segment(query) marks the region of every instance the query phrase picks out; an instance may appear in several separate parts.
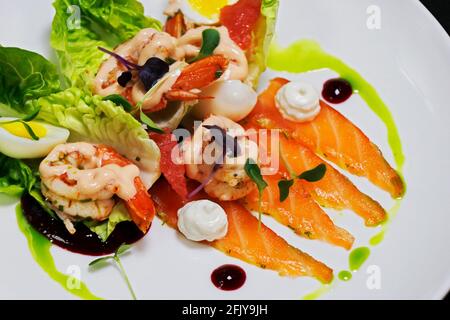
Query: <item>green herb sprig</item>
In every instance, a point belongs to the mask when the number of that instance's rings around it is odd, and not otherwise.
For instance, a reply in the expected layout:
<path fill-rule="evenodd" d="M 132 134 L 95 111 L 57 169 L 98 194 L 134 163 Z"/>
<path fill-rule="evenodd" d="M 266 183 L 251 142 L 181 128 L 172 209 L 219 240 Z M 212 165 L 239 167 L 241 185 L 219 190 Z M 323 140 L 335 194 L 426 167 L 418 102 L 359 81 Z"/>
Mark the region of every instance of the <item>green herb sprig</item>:
<path fill-rule="evenodd" d="M 123 107 L 123 109 L 127 112 L 131 112 L 133 108 L 131 104 L 122 96 L 118 94 L 112 94 L 103 98 L 104 101 L 111 101 L 115 104 Z"/>
<path fill-rule="evenodd" d="M 246 163 L 244 167 L 246 173 L 250 178 L 257 186 L 259 194 L 258 212 L 259 216 L 259 228 L 261 228 L 261 224 L 262 212 L 261 208 L 262 198 L 263 192 L 268 186 L 267 182 L 263 179 L 260 168 L 259 167 L 253 159 L 247 159 Z"/>
<path fill-rule="evenodd" d="M 290 190 L 294 183 L 294 179 L 288 180 L 283 179 L 278 182 L 278 186 L 280 195 L 280 202 L 283 202 L 288 198 Z"/>
<path fill-rule="evenodd" d="M 218 46 L 220 42 L 220 33 L 215 29 L 207 29 L 202 32 L 202 46 L 198 55 L 198 56 L 190 60 L 189 63 L 193 63 L 200 60 L 212 55 L 213 55 L 214 51 Z"/>
<path fill-rule="evenodd" d="M 310 182 L 315 182 L 319 181 L 325 176 L 327 168 L 325 164 L 321 164 L 316 167 L 310 170 L 304 172 L 297 177 L 298 179 L 303 180 Z"/>
<path fill-rule="evenodd" d="M 121 274 L 125 281 L 133 299 L 133 300 L 137 300 L 137 298 L 124 268 L 120 259 L 120 256 L 127 252 L 132 246 L 124 243 L 119 247 L 113 255 L 108 256 L 96 259 L 89 263 L 89 268 L 99 267 L 103 266 L 104 263 L 109 262 L 113 260 L 117 265 L 119 268 Z"/>
<path fill-rule="evenodd" d="M 40 140 L 40 139 L 35 133 L 31 127 L 27 122 L 29 122 L 35 119 L 39 113 L 41 108 L 37 108 L 34 112 L 21 118 L 14 120 L 3 122 L 0 123 L 1 124 L 5 124 L 18 123 L 22 124 L 32 139 L 36 141 Z"/>
<path fill-rule="evenodd" d="M 148 129 L 154 132 L 160 133 L 164 133 L 164 130 L 162 129 L 149 117 L 141 110 L 140 111 L 140 121 L 146 125 L 147 125 Z"/>
<path fill-rule="evenodd" d="M 295 177 L 300 180 L 304 180 L 310 182 L 317 182 L 321 180 L 325 176 L 327 168 L 325 164 L 321 164 L 316 167 L 310 170 L 304 172 Z M 289 180 L 280 180 L 278 183 L 279 192 L 280 196 L 280 202 L 284 202 L 288 198 L 290 190 L 294 183 L 294 179 Z"/>

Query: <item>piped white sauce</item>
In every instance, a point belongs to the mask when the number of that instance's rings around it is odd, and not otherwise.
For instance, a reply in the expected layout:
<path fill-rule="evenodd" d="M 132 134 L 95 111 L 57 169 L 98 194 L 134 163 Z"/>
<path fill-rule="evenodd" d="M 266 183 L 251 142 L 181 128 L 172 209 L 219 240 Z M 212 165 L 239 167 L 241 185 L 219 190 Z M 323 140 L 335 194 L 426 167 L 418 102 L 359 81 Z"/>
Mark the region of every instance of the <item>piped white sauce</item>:
<path fill-rule="evenodd" d="M 228 220 L 225 211 L 217 204 L 208 200 L 191 201 L 180 209 L 178 211 L 178 230 L 188 239 L 194 241 L 212 241 L 220 239 L 226 236 L 228 229 Z"/>
<path fill-rule="evenodd" d="M 313 120 L 320 112 L 320 99 L 319 95 L 312 85 L 302 82 L 290 82 L 283 86 L 278 92 L 276 96 L 276 105 L 283 116 L 286 119 L 298 122 L 305 122 Z"/>

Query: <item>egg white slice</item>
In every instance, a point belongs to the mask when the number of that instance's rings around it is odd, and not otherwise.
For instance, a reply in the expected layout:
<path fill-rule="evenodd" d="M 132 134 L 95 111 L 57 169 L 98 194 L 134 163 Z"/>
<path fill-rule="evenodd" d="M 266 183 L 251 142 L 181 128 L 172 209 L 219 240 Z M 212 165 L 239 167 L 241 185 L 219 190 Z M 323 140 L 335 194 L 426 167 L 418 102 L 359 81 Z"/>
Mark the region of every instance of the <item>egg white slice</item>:
<path fill-rule="evenodd" d="M 29 159 L 45 157 L 55 146 L 66 142 L 70 134 L 69 130 L 38 121 L 32 121 L 38 123 L 46 128 L 46 135 L 38 140 L 34 140 L 13 135 L 7 130 L 0 126 L 0 152 L 10 157 L 18 159 Z M 0 123 L 14 120 L 18 120 L 15 118 L 1 118 Z"/>

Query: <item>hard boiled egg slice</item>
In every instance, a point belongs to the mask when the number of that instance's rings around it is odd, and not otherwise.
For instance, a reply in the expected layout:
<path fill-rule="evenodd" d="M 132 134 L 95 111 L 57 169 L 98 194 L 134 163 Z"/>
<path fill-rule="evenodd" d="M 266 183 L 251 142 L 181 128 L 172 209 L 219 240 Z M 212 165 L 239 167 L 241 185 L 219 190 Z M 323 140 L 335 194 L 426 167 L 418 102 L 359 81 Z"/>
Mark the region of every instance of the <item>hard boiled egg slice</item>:
<path fill-rule="evenodd" d="M 19 122 L 7 123 L 18 119 L 14 118 L 0 118 L 0 152 L 10 157 L 18 159 L 28 159 L 45 157 L 55 146 L 66 142 L 70 134 L 69 130 L 63 128 L 57 127 L 41 122 L 35 121 L 27 122 L 39 140 L 33 140 L 23 124 Z"/>
<path fill-rule="evenodd" d="M 179 6 L 182 12 L 189 21 L 196 24 L 205 25 L 209 25 L 218 23 L 220 19 L 220 10 L 224 7 L 235 3 L 239 0 L 179 0 Z"/>

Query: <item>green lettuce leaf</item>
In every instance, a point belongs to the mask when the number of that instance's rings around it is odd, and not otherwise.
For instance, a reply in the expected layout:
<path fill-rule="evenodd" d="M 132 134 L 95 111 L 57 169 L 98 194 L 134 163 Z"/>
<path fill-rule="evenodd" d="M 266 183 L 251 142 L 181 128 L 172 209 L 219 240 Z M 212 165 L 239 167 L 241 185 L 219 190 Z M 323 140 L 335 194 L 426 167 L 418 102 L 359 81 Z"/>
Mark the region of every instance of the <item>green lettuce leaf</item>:
<path fill-rule="evenodd" d="M 145 16 L 142 4 L 135 0 L 56 0 L 53 5 L 56 11 L 52 25 L 51 44 L 56 51 L 61 70 L 68 81 L 68 85 L 89 89 L 95 75 L 106 55 L 96 48 L 100 46 L 111 49 L 131 38 L 139 31 L 144 28 L 162 29 L 159 21 Z"/>
<path fill-rule="evenodd" d="M 86 220 L 82 222 L 93 232 L 97 234 L 102 241 L 106 241 L 110 235 L 114 230 L 119 223 L 126 221 L 132 221 L 131 217 L 130 217 L 126 208 L 123 202 L 119 202 L 113 209 L 108 219 L 104 221 L 99 223 L 100 222 Z"/>
<path fill-rule="evenodd" d="M 33 113 L 35 110 L 32 100 L 51 94 L 60 90 L 60 85 L 59 76 L 54 65 L 52 64 L 39 54 L 17 48 L 5 47 L 0 47 L 0 116 L 21 117 Z"/>
<path fill-rule="evenodd" d="M 37 118 L 51 124 L 69 129 L 71 133 L 69 140 L 103 144 L 113 147 L 116 151 L 135 163 L 141 169 L 141 177 L 145 185 L 149 188 L 160 176 L 159 164 L 160 160 L 160 151 L 154 141 L 150 139 L 142 125 L 130 114 L 124 111 L 122 107 L 116 106 L 113 102 L 105 100 L 99 96 L 93 96 L 77 88 L 72 88 L 49 96 L 38 99 L 37 104 L 41 109 Z"/>
<path fill-rule="evenodd" d="M 8 157 L 0 152 L 0 193 L 5 194 L 11 196 L 20 196 L 24 191 L 30 192 L 35 185 L 37 180 L 36 173 L 32 171 L 30 167 L 20 160 L 15 159 Z"/>
<path fill-rule="evenodd" d="M 279 0 L 262 0 L 261 10 L 262 16 L 253 35 L 253 46 L 252 44 L 253 51 L 248 59 L 249 67 L 249 74 L 246 80 L 246 82 L 256 88 L 258 85 L 259 76 L 266 70 L 266 60 L 270 44 L 274 35 L 277 18 L 279 4 Z"/>

